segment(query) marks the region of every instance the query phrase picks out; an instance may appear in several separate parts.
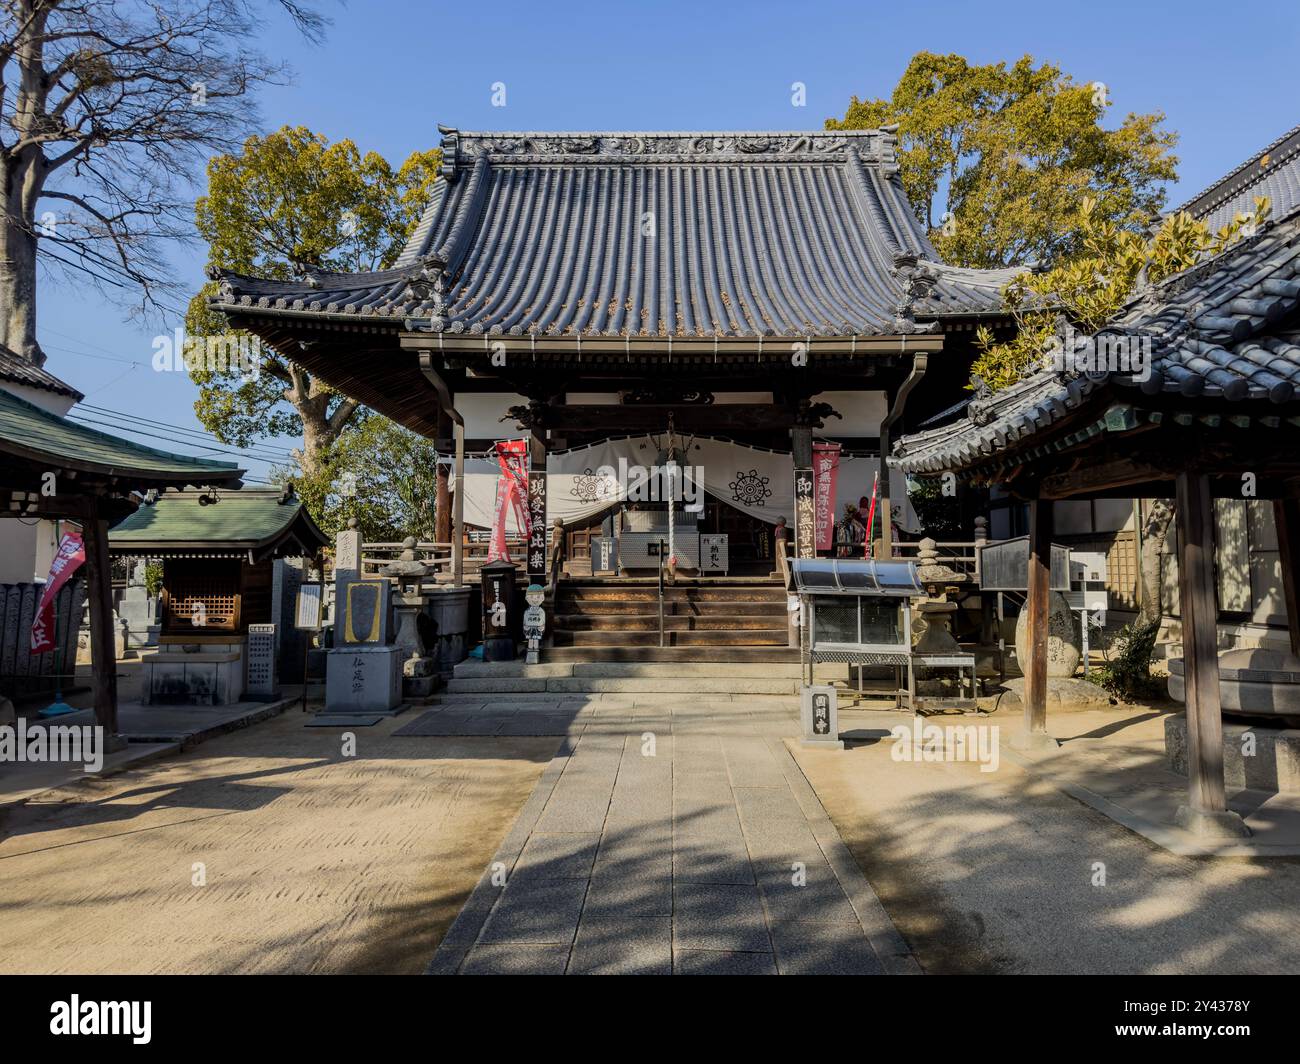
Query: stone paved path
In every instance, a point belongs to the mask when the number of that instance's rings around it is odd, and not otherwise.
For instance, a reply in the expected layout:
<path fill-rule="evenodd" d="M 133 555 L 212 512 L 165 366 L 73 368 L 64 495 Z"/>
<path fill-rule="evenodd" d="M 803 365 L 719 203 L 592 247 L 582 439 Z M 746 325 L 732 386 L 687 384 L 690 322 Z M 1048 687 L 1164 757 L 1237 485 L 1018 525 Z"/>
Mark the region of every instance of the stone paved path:
<path fill-rule="evenodd" d="M 402 730 L 412 734 L 446 733 L 462 728 L 480 734 L 563 733 L 567 736 L 429 965 L 431 974 L 568 973 L 902 974 L 919 970 L 783 742 L 798 729 L 790 699 L 733 698 L 704 703 L 682 698 L 632 699 L 593 695 L 584 700 L 537 697 L 516 703 L 450 704 L 425 714 Z"/>

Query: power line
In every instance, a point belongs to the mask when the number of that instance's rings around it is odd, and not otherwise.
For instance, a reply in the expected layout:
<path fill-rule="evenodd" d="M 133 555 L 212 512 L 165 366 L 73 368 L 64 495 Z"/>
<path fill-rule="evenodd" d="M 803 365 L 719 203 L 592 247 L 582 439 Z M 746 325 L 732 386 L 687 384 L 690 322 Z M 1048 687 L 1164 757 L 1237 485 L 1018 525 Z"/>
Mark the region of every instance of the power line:
<path fill-rule="evenodd" d="M 117 362 L 137 366 L 147 365 L 149 363 L 106 355 L 80 351 L 58 345 L 42 343 L 42 347 L 80 357 Z"/>
<path fill-rule="evenodd" d="M 148 432 L 129 426 L 91 419 L 72 411 L 67 416 L 78 423 L 108 428 L 134 435 L 167 441 L 173 443 L 183 443 L 193 448 L 227 454 L 243 459 L 256 461 L 266 464 L 274 464 L 278 459 L 270 459 L 246 452 L 218 446 L 201 444 L 195 441 L 185 440 L 178 441 L 171 437 Z"/>
<path fill-rule="evenodd" d="M 48 333 L 93 349 L 97 351 L 103 352 L 110 357 L 117 357 L 114 352 L 107 348 L 72 335 L 61 332 L 42 324 L 38 326 L 39 331 Z M 68 350 L 63 348 L 55 348 L 57 349 Z"/>
<path fill-rule="evenodd" d="M 216 434 L 208 430 L 191 428 L 177 425 L 83 402 L 78 409 L 87 410 L 95 414 L 139 423 L 152 427 L 176 431 L 223 443 Z M 261 454 L 270 455 L 279 460 L 291 460 L 293 456 L 290 450 L 263 444 L 251 444 L 244 450 L 250 454 Z"/>

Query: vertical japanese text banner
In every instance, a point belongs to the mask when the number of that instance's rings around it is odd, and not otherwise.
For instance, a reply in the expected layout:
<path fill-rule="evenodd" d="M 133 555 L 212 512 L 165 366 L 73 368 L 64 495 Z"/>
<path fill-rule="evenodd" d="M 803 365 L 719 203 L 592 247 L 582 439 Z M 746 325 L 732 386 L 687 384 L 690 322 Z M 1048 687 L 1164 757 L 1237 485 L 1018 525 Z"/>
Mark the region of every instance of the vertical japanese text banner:
<path fill-rule="evenodd" d="M 813 446 L 813 465 L 815 508 L 816 542 L 818 551 L 826 551 L 832 548 L 835 519 L 834 509 L 838 476 L 841 444 L 828 442 L 815 442 Z"/>

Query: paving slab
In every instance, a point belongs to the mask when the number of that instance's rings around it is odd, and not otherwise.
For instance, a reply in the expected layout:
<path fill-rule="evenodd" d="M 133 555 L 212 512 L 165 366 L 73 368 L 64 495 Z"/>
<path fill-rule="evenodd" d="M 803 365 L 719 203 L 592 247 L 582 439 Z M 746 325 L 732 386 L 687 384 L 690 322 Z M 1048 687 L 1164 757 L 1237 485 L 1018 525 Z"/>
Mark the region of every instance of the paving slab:
<path fill-rule="evenodd" d="M 651 707 L 631 706 L 626 698 L 605 704 L 594 691 L 579 699 L 557 692 L 554 703 L 573 710 L 566 714 L 510 693 L 514 716 L 498 717 L 487 703 L 474 715 L 449 706 L 420 727 L 484 727 L 476 716 L 510 727 L 556 728 L 565 718 L 575 721 L 493 862 L 510 870 L 504 890 L 485 877 L 431 963 L 429 972 L 712 974 L 876 973 L 907 970 L 907 951 L 782 740 L 798 733 L 792 701 L 754 706 L 750 697 L 710 694 L 707 706 L 687 695 L 660 694 Z M 546 684 L 648 682 L 607 678 L 597 675 L 547 677 Z"/>
<path fill-rule="evenodd" d="M 616 974 L 667 975 L 672 973 L 672 921 L 670 917 L 650 917 L 620 916 L 609 918 L 583 916 L 568 969 L 568 974 Z"/>
<path fill-rule="evenodd" d="M 687 949 L 676 949 L 674 953 L 674 973 L 684 975 L 778 975 L 774 955 L 766 953 L 749 953 L 726 951 Z"/>

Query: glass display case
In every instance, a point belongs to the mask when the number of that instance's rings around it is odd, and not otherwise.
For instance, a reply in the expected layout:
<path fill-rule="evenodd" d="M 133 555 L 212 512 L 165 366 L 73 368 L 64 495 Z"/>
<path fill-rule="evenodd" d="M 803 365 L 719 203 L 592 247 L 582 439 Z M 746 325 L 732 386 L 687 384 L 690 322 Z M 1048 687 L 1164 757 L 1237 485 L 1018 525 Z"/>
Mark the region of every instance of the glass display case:
<path fill-rule="evenodd" d="M 912 639 L 910 610 L 912 598 L 924 594 L 914 562 L 906 561 L 876 561 L 868 559 L 816 558 L 790 560 L 786 589 L 801 599 L 801 658 L 807 668 L 808 683 L 812 683 L 816 662 L 835 662 L 861 666 L 893 666 L 899 685 L 895 693 L 895 704 L 901 704 L 904 694 L 910 699 L 914 685 L 911 663 Z"/>

